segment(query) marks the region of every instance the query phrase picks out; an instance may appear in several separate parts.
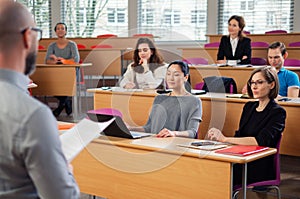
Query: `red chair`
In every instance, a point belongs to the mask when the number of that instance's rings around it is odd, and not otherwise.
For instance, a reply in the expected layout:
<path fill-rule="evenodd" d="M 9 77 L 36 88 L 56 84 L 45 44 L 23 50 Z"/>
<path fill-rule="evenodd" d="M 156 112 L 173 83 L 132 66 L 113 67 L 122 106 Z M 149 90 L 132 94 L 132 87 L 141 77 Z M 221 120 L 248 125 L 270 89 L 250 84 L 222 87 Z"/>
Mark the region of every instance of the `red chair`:
<path fill-rule="evenodd" d="M 43 45 L 39 45 L 38 48 L 40 50 L 45 50 L 46 49 Z"/>
<path fill-rule="evenodd" d="M 288 32 L 285 30 L 272 30 L 270 31 L 266 31 L 265 34 L 285 34 Z"/>
<path fill-rule="evenodd" d="M 107 44 L 97 44 L 99 45 L 95 45 L 91 46 L 92 49 L 97 48 L 95 49 L 100 48 L 112 48 L 112 46 Z"/>
<path fill-rule="evenodd" d="M 289 45 L 287 46 L 292 47 L 300 47 L 300 41 L 298 42 L 293 42 L 289 43 Z"/>
<path fill-rule="evenodd" d="M 89 109 L 88 113 L 97 114 L 102 114 L 109 115 L 118 116 L 122 118 L 122 114 L 119 110 L 112 108 L 100 108 L 102 109 L 90 110 Z"/>
<path fill-rule="evenodd" d="M 285 59 L 284 64 L 284 66 L 298 66 L 296 67 L 300 66 L 300 60 L 296 59 Z"/>
<path fill-rule="evenodd" d="M 268 48 L 269 46 L 269 44 L 265 42 L 251 42 L 251 47 L 261 47 L 266 48 L 264 47 Z"/>
<path fill-rule="evenodd" d="M 153 38 L 154 37 L 153 34 L 143 33 L 141 34 L 134 34 L 133 37 L 148 37 Z"/>
<path fill-rule="evenodd" d="M 97 38 L 115 38 L 118 36 L 114 34 L 100 34 L 102 35 L 98 35 Z"/>
<path fill-rule="evenodd" d="M 251 34 L 250 33 L 250 31 L 248 31 L 244 30 L 243 33 L 247 35 Z"/>
<path fill-rule="evenodd" d="M 207 65 L 208 63 L 208 59 L 199 57 L 200 58 L 189 58 L 182 60 L 191 65 L 199 65 L 197 64 Z"/>
<path fill-rule="evenodd" d="M 259 65 L 257 66 L 262 65 L 267 65 L 267 62 L 265 58 L 253 57 L 251 59 L 251 65 Z"/>
<path fill-rule="evenodd" d="M 247 188 L 256 187 L 262 186 L 268 188 L 265 190 L 269 191 L 273 189 L 275 189 L 277 192 L 277 198 L 280 199 L 281 197 L 280 188 L 279 190 L 279 185 L 281 181 L 280 176 L 280 156 L 279 152 L 280 150 L 281 138 L 280 138 L 276 146 L 277 152 L 274 157 L 274 161 L 276 176 L 274 180 L 270 180 L 258 182 L 247 184 Z M 237 196 L 242 187 L 243 186 L 239 185 L 235 187 L 234 188 L 234 193 L 232 198 L 234 199 L 238 197 Z"/>
<path fill-rule="evenodd" d="M 204 44 L 204 48 L 217 47 L 219 47 L 220 43 L 221 42 L 211 42 L 213 43 L 208 43 Z"/>
<path fill-rule="evenodd" d="M 86 49 L 86 46 L 83 44 L 77 44 L 77 48 L 80 49 Z"/>

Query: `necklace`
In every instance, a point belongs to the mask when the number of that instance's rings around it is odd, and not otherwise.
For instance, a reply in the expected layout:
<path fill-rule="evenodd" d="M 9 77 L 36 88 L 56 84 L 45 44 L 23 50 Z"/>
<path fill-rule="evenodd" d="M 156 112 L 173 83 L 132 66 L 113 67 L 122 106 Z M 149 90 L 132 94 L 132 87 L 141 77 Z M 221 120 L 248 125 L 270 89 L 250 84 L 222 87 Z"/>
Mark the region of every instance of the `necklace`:
<path fill-rule="evenodd" d="M 184 92 L 186 93 L 178 95 L 174 95 L 173 92 L 170 92 L 169 96 L 185 96 L 190 95 L 190 93 L 186 91 Z"/>

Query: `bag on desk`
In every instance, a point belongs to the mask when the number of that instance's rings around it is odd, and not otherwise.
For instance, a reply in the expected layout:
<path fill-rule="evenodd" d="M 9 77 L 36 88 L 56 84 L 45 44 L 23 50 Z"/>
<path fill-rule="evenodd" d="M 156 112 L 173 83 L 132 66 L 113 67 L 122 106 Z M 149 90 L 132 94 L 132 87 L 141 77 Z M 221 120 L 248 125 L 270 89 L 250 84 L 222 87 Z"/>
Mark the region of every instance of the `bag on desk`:
<path fill-rule="evenodd" d="M 236 83 L 233 78 L 226 77 L 210 76 L 205 78 L 204 79 L 204 83 L 203 90 L 205 90 L 207 92 L 226 93 L 237 93 L 237 88 Z"/>

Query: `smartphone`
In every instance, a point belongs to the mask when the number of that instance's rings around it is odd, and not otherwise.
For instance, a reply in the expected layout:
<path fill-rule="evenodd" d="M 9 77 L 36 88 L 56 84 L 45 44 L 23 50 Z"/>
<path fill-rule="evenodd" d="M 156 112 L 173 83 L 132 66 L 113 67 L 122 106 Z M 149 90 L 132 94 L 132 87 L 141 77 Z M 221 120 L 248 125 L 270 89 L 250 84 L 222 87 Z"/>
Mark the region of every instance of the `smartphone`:
<path fill-rule="evenodd" d="M 200 141 L 196 142 L 192 142 L 191 145 L 194 146 L 201 146 L 214 145 L 215 143 L 207 141 L 203 141 L 199 142 Z"/>

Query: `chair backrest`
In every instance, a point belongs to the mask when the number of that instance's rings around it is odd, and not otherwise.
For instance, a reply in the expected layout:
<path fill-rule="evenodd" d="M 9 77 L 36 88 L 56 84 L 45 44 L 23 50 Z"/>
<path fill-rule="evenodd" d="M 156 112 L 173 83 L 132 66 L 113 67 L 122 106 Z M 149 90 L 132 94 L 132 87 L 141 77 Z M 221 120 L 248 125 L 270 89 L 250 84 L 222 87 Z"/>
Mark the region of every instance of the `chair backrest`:
<path fill-rule="evenodd" d="M 251 60 L 251 64 L 254 65 L 267 65 L 267 62 L 265 58 L 256 57 L 252 57 Z"/>
<path fill-rule="evenodd" d="M 122 114 L 119 110 L 112 108 L 100 108 L 102 109 L 90 110 L 89 109 L 88 113 L 98 114 L 102 114 L 111 115 L 118 116 L 122 118 Z"/>
<path fill-rule="evenodd" d="M 97 44 L 99 45 L 95 45 L 91 46 L 92 49 L 97 48 L 112 48 L 112 46 L 107 44 Z"/>
<path fill-rule="evenodd" d="M 203 78 L 204 82 L 205 82 L 202 89 L 206 91 L 207 92 L 226 93 L 237 93 L 237 87 L 236 83 L 233 78 L 216 76 L 211 76 Z"/>
<path fill-rule="evenodd" d="M 285 30 L 272 30 L 270 31 L 266 31 L 265 34 L 283 34 L 288 32 Z"/>
<path fill-rule="evenodd" d="M 153 34 L 143 33 L 139 33 L 141 34 L 134 34 L 133 37 L 149 37 L 153 38 L 154 37 Z"/>
<path fill-rule="evenodd" d="M 77 44 L 77 48 L 80 49 L 86 49 L 86 46 L 83 44 Z"/>
<path fill-rule="evenodd" d="M 288 44 L 290 45 L 287 46 L 292 47 L 300 47 L 300 41 L 296 42 L 292 42 Z"/>
<path fill-rule="evenodd" d="M 204 44 L 205 49 L 206 48 L 213 47 L 219 47 L 220 43 L 221 42 L 211 42 L 213 43 L 208 43 Z"/>
<path fill-rule="evenodd" d="M 268 48 L 269 46 L 269 44 L 265 42 L 260 42 L 256 41 L 258 42 L 251 42 L 251 47 L 263 47 L 266 48 L 264 47 Z"/>
<path fill-rule="evenodd" d="M 244 30 L 243 33 L 247 35 L 251 34 L 250 33 L 250 31 L 248 31 Z"/>
<path fill-rule="evenodd" d="M 187 58 L 182 61 L 184 61 L 189 64 L 194 65 L 200 64 L 207 65 L 208 63 L 208 59 L 199 57 L 195 58 Z"/>
<path fill-rule="evenodd" d="M 97 35 L 97 38 L 115 38 L 118 36 L 114 34 L 100 34 L 102 35 Z"/>
<path fill-rule="evenodd" d="M 285 59 L 284 64 L 284 66 L 300 66 L 300 60 L 296 59 Z"/>

